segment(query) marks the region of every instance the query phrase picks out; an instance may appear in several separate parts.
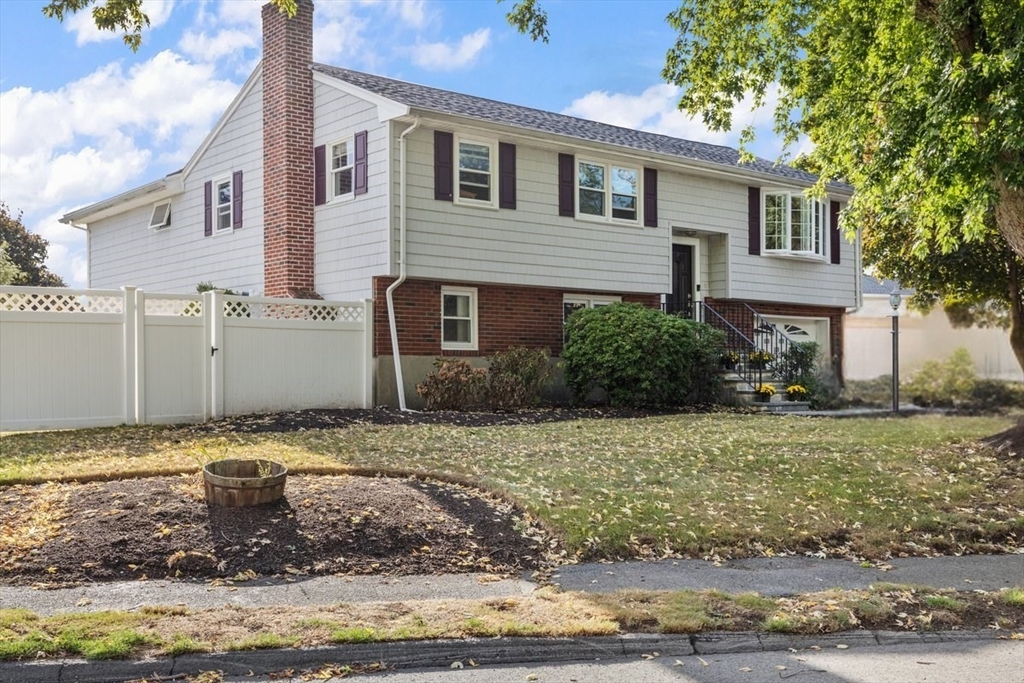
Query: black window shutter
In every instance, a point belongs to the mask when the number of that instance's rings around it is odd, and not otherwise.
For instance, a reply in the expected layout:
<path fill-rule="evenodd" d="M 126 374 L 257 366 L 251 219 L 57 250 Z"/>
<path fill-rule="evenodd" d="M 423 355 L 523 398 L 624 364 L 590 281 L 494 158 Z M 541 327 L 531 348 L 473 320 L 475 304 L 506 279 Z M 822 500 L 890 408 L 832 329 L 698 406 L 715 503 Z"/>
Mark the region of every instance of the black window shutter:
<path fill-rule="evenodd" d="M 363 131 L 355 134 L 354 139 L 355 154 L 353 190 L 354 195 L 365 194 L 368 189 L 367 166 L 367 131 Z"/>
<path fill-rule="evenodd" d="M 314 202 L 315 206 L 326 204 L 326 145 L 321 145 L 314 148 Z"/>
<path fill-rule="evenodd" d="M 748 187 L 748 254 L 753 255 L 761 255 L 761 190 L 757 187 Z"/>
<path fill-rule="evenodd" d="M 241 170 L 233 172 L 232 185 L 232 201 L 233 205 L 232 210 L 233 218 L 232 229 L 238 229 L 242 228 L 242 212 L 243 204 L 242 200 L 243 194 L 243 172 Z"/>
<path fill-rule="evenodd" d="M 575 162 L 574 155 L 568 154 L 558 154 L 558 161 L 559 216 L 575 217 Z"/>
<path fill-rule="evenodd" d="M 508 143 L 499 143 L 499 207 L 505 209 L 516 209 L 516 145 Z"/>
<path fill-rule="evenodd" d="M 830 201 L 830 216 L 829 220 L 830 226 L 830 258 L 832 264 L 841 264 L 841 237 L 839 223 L 840 203 L 836 201 Z"/>
<path fill-rule="evenodd" d="M 204 186 L 204 236 L 212 236 L 212 181 L 207 181 Z"/>
<path fill-rule="evenodd" d="M 434 148 L 435 200 L 453 201 L 453 133 L 441 131 L 434 131 Z"/>
<path fill-rule="evenodd" d="M 650 168 L 644 168 L 644 189 L 643 193 L 644 197 L 644 203 L 643 207 L 644 215 L 644 227 L 658 227 L 657 202 L 657 170 Z"/>

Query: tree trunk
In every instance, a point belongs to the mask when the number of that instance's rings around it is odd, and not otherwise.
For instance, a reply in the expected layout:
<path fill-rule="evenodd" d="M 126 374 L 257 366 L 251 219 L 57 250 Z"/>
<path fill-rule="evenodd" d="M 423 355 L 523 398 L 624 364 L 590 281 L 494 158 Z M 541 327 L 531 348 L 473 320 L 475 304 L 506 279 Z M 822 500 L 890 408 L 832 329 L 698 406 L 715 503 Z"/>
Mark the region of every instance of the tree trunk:
<path fill-rule="evenodd" d="M 996 223 L 999 230 L 1006 240 L 1012 250 L 1024 260 L 1024 188 L 1011 188 L 997 168 L 996 172 L 995 185 L 999 198 L 995 208 Z M 1018 285 L 1018 301 L 1020 288 Z"/>
<path fill-rule="evenodd" d="M 1021 280 L 1024 273 L 1019 265 L 1020 261 L 1011 255 L 1007 256 L 1008 276 L 1008 288 L 1010 316 L 1010 343 L 1020 367 L 1024 370 L 1024 284 Z"/>

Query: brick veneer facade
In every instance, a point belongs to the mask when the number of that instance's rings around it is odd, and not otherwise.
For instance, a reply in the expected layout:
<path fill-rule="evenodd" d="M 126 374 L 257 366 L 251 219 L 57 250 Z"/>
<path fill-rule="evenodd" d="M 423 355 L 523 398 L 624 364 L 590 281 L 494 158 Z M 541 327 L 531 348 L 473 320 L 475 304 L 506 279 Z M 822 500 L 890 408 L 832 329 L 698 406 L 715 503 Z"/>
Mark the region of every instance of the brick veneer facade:
<path fill-rule="evenodd" d="M 827 318 L 829 322 L 829 341 L 831 353 L 831 363 L 838 378 L 842 381 L 843 355 L 843 338 L 845 307 L 818 306 L 776 303 L 768 303 L 760 301 L 747 301 L 732 299 L 722 299 L 721 302 L 738 303 L 746 303 L 758 313 L 767 316 L 817 318 Z M 740 329 L 748 337 L 753 338 L 753 329 Z M 704 300 L 711 308 L 715 307 L 715 299 L 709 298 Z"/>
<path fill-rule="evenodd" d="M 427 280 L 411 279 L 404 282 L 394 293 L 397 329 L 401 354 L 412 356 L 488 356 L 513 346 L 541 349 L 546 347 L 554 357 L 561 353 L 562 339 L 563 294 L 590 294 L 608 296 L 607 292 L 600 293 L 574 289 L 568 290 L 534 287 L 456 283 Z M 469 286 L 477 289 L 479 345 L 476 351 L 441 350 L 441 286 Z M 392 354 L 385 290 L 396 278 L 376 277 L 373 281 L 375 312 L 375 356 Z M 655 308 L 660 307 L 660 294 L 621 294 L 622 301 L 636 302 Z"/>
<path fill-rule="evenodd" d="M 299 0 L 296 15 L 290 19 L 269 3 L 262 8 L 263 32 L 263 133 L 264 289 L 267 296 L 292 297 L 314 297 L 314 213 L 313 190 L 314 173 L 313 146 L 314 109 L 312 72 L 309 67 L 312 61 L 313 3 L 308 0 Z"/>

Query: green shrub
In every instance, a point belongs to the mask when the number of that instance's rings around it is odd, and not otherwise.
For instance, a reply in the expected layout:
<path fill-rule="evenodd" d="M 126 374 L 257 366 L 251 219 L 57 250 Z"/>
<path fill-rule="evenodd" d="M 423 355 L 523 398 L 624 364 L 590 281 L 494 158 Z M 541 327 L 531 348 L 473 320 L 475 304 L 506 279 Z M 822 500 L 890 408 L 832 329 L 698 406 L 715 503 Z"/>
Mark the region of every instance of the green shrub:
<path fill-rule="evenodd" d="M 838 408 L 842 406 L 841 398 L 843 389 L 835 372 L 831 367 L 819 367 L 812 377 L 808 378 L 806 386 L 808 390 L 810 408 L 816 410 L 828 410 Z"/>
<path fill-rule="evenodd" d="M 946 361 L 928 360 L 901 388 L 915 404 L 923 406 L 953 406 L 970 400 L 977 378 L 972 359 L 966 349 L 958 348 Z"/>
<path fill-rule="evenodd" d="M 603 390 L 612 406 L 660 406 L 713 400 L 717 395 L 718 377 L 717 368 L 724 342 L 723 334 L 709 326 L 633 303 L 618 303 L 607 306 L 577 310 L 569 319 L 566 326 L 567 338 L 562 357 L 566 384 L 578 400 L 585 400 L 594 389 Z"/>
<path fill-rule="evenodd" d="M 486 388 L 487 372 L 484 368 L 473 368 L 467 360 L 448 358 L 437 358 L 433 364 L 435 370 L 417 388 L 417 393 L 426 401 L 426 410 L 465 410 L 479 404 Z"/>
<path fill-rule="evenodd" d="M 501 410 L 516 410 L 534 406 L 539 403 L 541 392 L 552 382 L 554 375 L 547 349 L 535 350 L 519 347 L 512 347 L 489 358 L 490 365 L 487 376 L 486 402 L 489 408 Z"/>
<path fill-rule="evenodd" d="M 1024 384 L 999 380 L 980 379 L 975 382 L 968 402 L 971 408 L 982 410 L 995 410 L 1007 408 L 1024 406 Z"/>

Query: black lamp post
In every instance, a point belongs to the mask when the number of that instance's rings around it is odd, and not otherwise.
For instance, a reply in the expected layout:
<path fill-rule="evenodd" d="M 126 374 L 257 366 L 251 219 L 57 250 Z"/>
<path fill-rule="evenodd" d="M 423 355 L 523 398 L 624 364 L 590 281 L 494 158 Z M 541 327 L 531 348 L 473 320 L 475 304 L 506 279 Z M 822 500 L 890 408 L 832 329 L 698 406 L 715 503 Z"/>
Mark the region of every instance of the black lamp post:
<path fill-rule="evenodd" d="M 889 302 L 893 310 L 892 325 L 892 412 L 899 413 L 899 309 L 901 302 L 901 296 L 898 284 L 895 284 L 892 292 L 889 297 Z"/>

